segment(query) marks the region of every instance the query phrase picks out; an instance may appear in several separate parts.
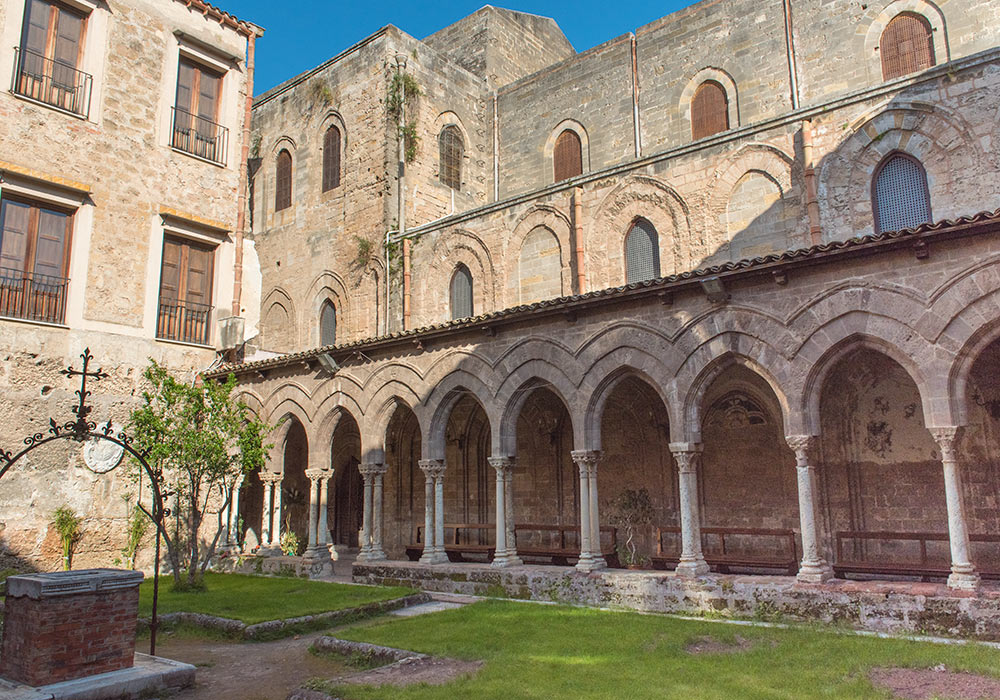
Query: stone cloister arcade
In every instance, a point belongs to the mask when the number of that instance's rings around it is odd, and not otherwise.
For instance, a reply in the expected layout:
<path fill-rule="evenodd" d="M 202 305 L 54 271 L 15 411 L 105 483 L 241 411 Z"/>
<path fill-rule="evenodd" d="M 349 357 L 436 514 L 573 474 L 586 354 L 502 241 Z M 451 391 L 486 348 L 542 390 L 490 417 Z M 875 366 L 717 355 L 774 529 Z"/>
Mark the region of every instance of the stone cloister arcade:
<path fill-rule="evenodd" d="M 728 532 L 726 555 L 738 561 L 781 557 L 787 532 L 801 582 L 822 582 L 845 562 L 864 563 L 856 572 L 880 575 L 925 566 L 911 575 L 945 573 L 952 588 L 976 588 L 982 573 L 1000 572 L 1000 356 L 1000 278 L 992 265 L 994 217 L 987 217 L 979 238 L 943 239 L 934 251 L 964 245 L 962 257 L 939 256 L 931 266 L 914 261 L 912 246 L 887 243 L 846 271 L 835 259 L 801 274 L 793 290 L 748 267 L 725 279 L 730 297 L 723 303 L 709 301 L 692 280 L 667 280 L 563 300 L 334 349 L 339 367 L 334 375 L 322 369 L 313 351 L 224 369 L 240 374 L 242 398 L 267 420 L 279 423 L 268 467 L 243 490 L 241 512 L 267 548 L 277 545 L 282 528 L 292 527 L 317 557 L 331 544 L 359 548 L 359 563 L 403 558 L 418 543 L 424 564 L 446 563 L 454 523 L 469 525 L 466 542 L 491 549 L 493 567 L 533 563 L 518 550 L 552 547 L 553 532 L 579 550 L 571 563 L 585 572 L 605 567 L 613 499 L 625 489 L 647 489 L 655 516 L 639 535 L 640 551 L 651 557 L 674 548 L 663 560 L 682 577 L 706 574 L 719 545 L 716 531 Z M 897 270 L 896 283 L 883 281 L 885 268 Z"/>

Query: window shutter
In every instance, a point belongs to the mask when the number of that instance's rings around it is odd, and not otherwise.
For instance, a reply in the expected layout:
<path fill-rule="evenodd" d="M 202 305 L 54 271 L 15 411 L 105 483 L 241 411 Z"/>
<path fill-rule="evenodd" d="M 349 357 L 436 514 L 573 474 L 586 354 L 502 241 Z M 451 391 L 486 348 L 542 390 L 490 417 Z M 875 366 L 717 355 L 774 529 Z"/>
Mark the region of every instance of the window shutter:
<path fill-rule="evenodd" d="M 187 261 L 185 295 L 185 301 L 200 304 L 209 305 L 211 298 L 213 250 L 209 248 L 204 248 L 199 246 L 187 245 Z"/>
<path fill-rule="evenodd" d="M 633 225 L 626 237 L 626 281 L 630 284 L 660 277 L 660 269 L 658 243 L 658 236 L 654 226 L 644 219 L 639 219 Z"/>
<path fill-rule="evenodd" d="M 160 293 L 161 299 L 175 301 L 179 299 L 181 267 L 181 255 L 182 247 L 180 243 L 170 240 L 164 240 L 162 260 Z"/>
<path fill-rule="evenodd" d="M 462 162 L 464 155 L 464 141 L 460 130 L 454 125 L 447 125 L 442 131 L 439 137 L 439 181 L 455 190 L 461 190 L 461 176 Z"/>
<path fill-rule="evenodd" d="M 926 18 L 913 13 L 903 13 L 893 18 L 886 27 L 881 36 L 879 48 L 882 64 L 883 80 L 889 80 L 928 68 L 935 65 L 932 30 Z"/>
<path fill-rule="evenodd" d="M 558 182 L 582 174 L 582 148 L 580 138 L 574 131 L 566 129 L 557 138 L 554 150 L 554 181 Z"/>
<path fill-rule="evenodd" d="M 84 18 L 59 7 L 57 19 L 54 54 L 53 58 L 56 62 L 75 69 L 79 58 L 80 44 Z"/>
<path fill-rule="evenodd" d="M 0 267 L 5 268 L 3 276 L 9 276 L 10 271 L 16 270 L 23 273 L 26 261 L 31 209 L 29 205 L 18 202 L 4 200 L 0 212 L 2 230 L 0 230 Z"/>
<path fill-rule="evenodd" d="M 931 221 L 931 213 L 926 173 L 921 163 L 910 156 L 898 153 L 887 158 L 877 172 L 874 188 L 874 199 L 875 227 L 876 233 L 912 228 Z"/>
<path fill-rule="evenodd" d="M 40 208 L 39 212 L 37 241 L 34 259 L 34 272 L 39 275 L 44 275 L 57 278 L 64 278 L 65 268 L 65 255 L 68 227 L 70 217 L 64 213 Z"/>
<path fill-rule="evenodd" d="M 291 181 L 292 175 L 292 158 L 287 150 L 282 150 L 277 157 L 275 198 L 275 211 L 280 211 L 291 206 L 292 183 Z"/>
<path fill-rule="evenodd" d="M 341 136 L 340 131 L 335 125 L 329 127 L 324 136 L 323 167 L 323 192 L 339 187 L 340 183 L 341 151 Z"/>
<path fill-rule="evenodd" d="M 698 87 L 692 100 L 691 109 L 692 139 L 698 140 L 729 129 L 728 104 L 728 98 L 725 90 L 722 85 L 715 81 L 706 81 Z"/>
<path fill-rule="evenodd" d="M 28 9 L 28 14 L 25 31 L 24 41 L 24 48 L 44 56 L 47 42 L 49 24 L 52 12 L 52 8 L 48 3 L 41 0 L 29 0 Z"/>
<path fill-rule="evenodd" d="M 200 74 L 197 115 L 211 122 L 216 122 L 218 118 L 217 112 L 219 89 L 221 80 L 219 76 L 215 75 L 203 70 L 199 70 Z"/>
<path fill-rule="evenodd" d="M 320 346 L 330 346 L 336 344 L 336 311 L 334 305 L 329 301 L 325 301 L 322 307 L 320 317 Z"/>
<path fill-rule="evenodd" d="M 451 316 L 452 320 L 467 318 L 473 316 L 472 281 L 471 273 L 465 265 L 459 264 L 454 273 L 451 282 Z"/>

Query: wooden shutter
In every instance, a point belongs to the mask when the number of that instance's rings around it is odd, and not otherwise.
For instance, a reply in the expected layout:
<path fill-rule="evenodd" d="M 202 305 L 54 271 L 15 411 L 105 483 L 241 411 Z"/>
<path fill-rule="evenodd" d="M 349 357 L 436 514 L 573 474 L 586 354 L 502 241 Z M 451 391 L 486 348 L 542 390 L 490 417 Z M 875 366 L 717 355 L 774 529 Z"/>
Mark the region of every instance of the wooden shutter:
<path fill-rule="evenodd" d="M 218 118 L 218 100 L 221 77 L 202 69 L 197 69 L 199 74 L 199 79 L 198 102 L 196 113 L 200 117 L 211 122 L 216 122 Z"/>
<path fill-rule="evenodd" d="M 455 190 L 461 190 L 461 172 L 464 155 L 464 142 L 461 132 L 456 125 L 447 125 L 442 131 L 439 137 L 439 181 Z"/>
<path fill-rule="evenodd" d="M 691 109 L 692 139 L 697 140 L 729 129 L 728 100 L 726 92 L 722 85 L 715 81 L 706 81 L 699 86 L 692 100 Z"/>
<path fill-rule="evenodd" d="M 320 345 L 325 346 L 336 345 L 336 311 L 334 306 L 330 301 L 325 301 L 322 307 L 320 315 Z"/>
<path fill-rule="evenodd" d="M 27 260 L 29 236 L 29 229 L 32 209 L 29 205 L 9 200 L 4 200 L 0 209 L 0 261 L 0 267 L 4 268 L 4 276 L 9 276 L 13 271 L 24 272 Z"/>
<path fill-rule="evenodd" d="M 278 154 L 276 168 L 275 211 L 280 211 L 287 208 L 291 205 L 292 183 L 292 159 L 287 150 L 283 150 Z"/>
<path fill-rule="evenodd" d="M 58 8 L 56 22 L 54 49 L 52 58 L 58 63 L 75 69 L 79 60 L 84 18 L 63 8 Z"/>
<path fill-rule="evenodd" d="M 450 291 L 452 319 L 459 319 L 471 317 L 473 313 L 472 282 L 471 274 L 465 265 L 459 264 L 453 274 Z"/>
<path fill-rule="evenodd" d="M 902 13 L 891 20 L 882 33 L 879 46 L 884 80 L 889 80 L 928 68 L 935 65 L 932 31 L 930 24 L 924 17 L 913 13 Z"/>
<path fill-rule="evenodd" d="M 163 247 L 160 294 L 161 301 L 167 300 L 174 302 L 180 299 L 180 289 L 182 246 L 179 242 L 165 238 Z"/>
<path fill-rule="evenodd" d="M 873 186 L 873 204 L 876 233 L 912 228 L 931 221 L 930 197 L 925 169 L 919 161 L 907 154 L 897 153 L 889 156 L 877 170 Z"/>
<path fill-rule="evenodd" d="M 187 264 L 185 272 L 185 294 L 184 298 L 186 302 L 195 304 L 210 305 L 213 267 L 213 249 L 187 244 Z"/>
<path fill-rule="evenodd" d="M 328 128 L 324 136 L 323 163 L 323 181 L 322 188 L 324 192 L 339 187 L 340 183 L 341 151 L 341 136 L 339 128 L 334 125 Z"/>
<path fill-rule="evenodd" d="M 22 45 L 27 50 L 44 56 L 48 42 L 49 28 L 53 8 L 49 3 L 38 0 L 29 0 L 27 7 L 27 15 Z"/>
<path fill-rule="evenodd" d="M 38 216 L 38 227 L 33 269 L 36 275 L 44 275 L 55 278 L 63 278 L 65 274 L 65 255 L 70 217 L 64 213 L 47 209 L 39 209 Z"/>
<path fill-rule="evenodd" d="M 654 227 L 647 220 L 639 219 L 633 225 L 626 237 L 626 280 L 629 284 L 657 278 L 660 274 L 658 242 L 658 235 Z"/>
<path fill-rule="evenodd" d="M 582 174 L 582 148 L 580 138 L 574 131 L 566 129 L 557 138 L 554 150 L 554 181 L 558 182 Z"/>

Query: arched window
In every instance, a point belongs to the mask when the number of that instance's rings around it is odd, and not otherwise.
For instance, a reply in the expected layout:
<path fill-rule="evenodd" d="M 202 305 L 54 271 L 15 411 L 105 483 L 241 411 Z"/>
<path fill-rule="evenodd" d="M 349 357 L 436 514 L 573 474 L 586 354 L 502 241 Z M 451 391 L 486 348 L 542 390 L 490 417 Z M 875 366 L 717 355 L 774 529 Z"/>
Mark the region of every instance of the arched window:
<path fill-rule="evenodd" d="M 461 190 L 461 178 L 462 162 L 464 155 L 464 142 L 461 132 L 456 125 L 448 125 L 443 128 L 439 137 L 439 155 L 440 159 L 439 174 L 439 181 L 455 190 Z"/>
<path fill-rule="evenodd" d="M 472 277 L 470 272 L 464 264 L 459 264 L 456 268 L 451 280 L 450 290 L 451 312 L 451 319 L 457 319 L 467 318 L 473 316 Z"/>
<path fill-rule="evenodd" d="M 880 38 L 879 49 L 884 80 L 889 80 L 934 66 L 935 62 L 931 24 L 922 16 L 914 13 L 906 12 L 895 16 L 885 28 Z"/>
<path fill-rule="evenodd" d="M 566 129 L 558 137 L 556 141 L 553 154 L 554 164 L 554 181 L 559 182 L 579 175 L 583 173 L 582 150 L 580 136 L 572 130 Z"/>
<path fill-rule="evenodd" d="M 724 88 L 721 84 L 713 80 L 709 80 L 702 83 L 695 92 L 691 105 L 691 115 L 692 139 L 697 140 L 729 129 L 728 97 Z"/>
<path fill-rule="evenodd" d="M 281 211 L 291 206 L 292 190 L 292 158 L 288 151 L 283 149 L 277 156 L 276 173 L 275 198 L 275 211 Z"/>
<path fill-rule="evenodd" d="M 889 155 L 876 170 L 873 185 L 873 205 L 876 233 L 912 228 L 931 221 L 930 200 L 926 172 L 921 163 L 913 157 L 903 153 L 895 153 Z"/>
<path fill-rule="evenodd" d="M 328 300 L 323 303 L 320 313 L 320 346 L 336 345 L 336 311 L 333 303 Z"/>
<path fill-rule="evenodd" d="M 644 219 L 637 219 L 627 234 L 625 243 L 626 263 L 626 281 L 630 284 L 660 277 L 660 269 L 658 235 L 653 225 Z"/>
<path fill-rule="evenodd" d="M 322 192 L 325 192 L 339 187 L 340 183 L 341 151 L 341 134 L 339 128 L 335 125 L 331 125 L 324 134 L 323 159 Z"/>

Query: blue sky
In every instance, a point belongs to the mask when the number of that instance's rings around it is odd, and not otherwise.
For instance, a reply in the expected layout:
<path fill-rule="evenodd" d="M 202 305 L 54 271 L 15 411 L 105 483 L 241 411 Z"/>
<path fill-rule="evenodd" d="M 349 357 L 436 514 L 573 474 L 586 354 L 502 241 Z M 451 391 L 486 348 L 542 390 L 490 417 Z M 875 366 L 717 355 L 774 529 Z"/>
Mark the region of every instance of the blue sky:
<path fill-rule="evenodd" d="M 255 79 L 255 93 L 259 94 L 285 80 L 318 64 L 387 24 L 392 24 L 415 37 L 423 38 L 486 5 L 486 0 L 446 2 L 410 2 L 390 3 L 367 1 L 344 2 L 340 0 L 298 0 L 287 4 L 273 0 L 212 0 L 216 5 L 240 18 L 263 26 L 267 32 L 257 45 L 257 65 Z M 583 51 L 690 4 L 693 0 L 670 0 L 660 3 L 639 2 L 623 3 L 593 0 L 577 0 L 573 2 L 542 0 L 532 2 L 496 0 L 490 4 L 554 18 L 578 52 Z"/>

